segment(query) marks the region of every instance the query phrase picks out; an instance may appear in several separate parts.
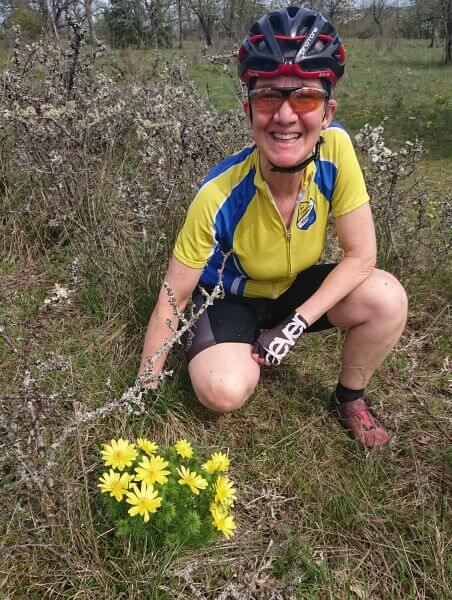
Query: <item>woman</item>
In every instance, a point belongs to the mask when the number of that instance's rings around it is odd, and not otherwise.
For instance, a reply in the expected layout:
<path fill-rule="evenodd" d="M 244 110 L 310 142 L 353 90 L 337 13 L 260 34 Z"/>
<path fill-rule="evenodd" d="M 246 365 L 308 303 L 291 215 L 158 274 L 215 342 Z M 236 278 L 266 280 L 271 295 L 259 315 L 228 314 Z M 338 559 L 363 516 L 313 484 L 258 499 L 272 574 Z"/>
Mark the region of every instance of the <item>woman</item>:
<path fill-rule="evenodd" d="M 335 28 L 318 13 L 302 7 L 289 7 L 265 14 L 251 29 L 238 54 L 239 75 L 249 90 L 244 110 L 255 144 L 228 158 L 211 170 L 189 209 L 185 223 L 179 235 L 165 280 L 171 285 L 181 310 L 193 293 L 195 305 L 203 302 L 198 285 L 209 290 L 215 285 L 225 252 L 231 251 L 224 266 L 223 281 L 226 297 L 215 301 L 201 317 L 191 333 L 187 348 L 188 370 L 197 397 L 203 405 L 218 413 L 241 407 L 257 385 L 261 367 L 279 364 L 302 334 L 334 327 L 346 328 L 339 381 L 333 397 L 341 421 L 352 437 L 369 448 L 384 447 L 390 438 L 369 407 L 364 393 L 368 380 L 399 339 L 406 320 L 407 300 L 401 284 L 391 275 L 375 268 L 376 246 L 373 221 L 364 182 L 348 133 L 332 121 L 336 105 L 331 93 L 344 72 L 345 52 Z M 161 291 L 147 330 L 139 374 L 143 372 L 147 360 L 168 336 L 167 320 L 178 326 L 165 290 Z M 316 265 L 324 246 L 328 212 L 332 211 L 343 258 L 338 264 Z M 154 365 L 157 373 L 163 368 L 165 355 Z"/>

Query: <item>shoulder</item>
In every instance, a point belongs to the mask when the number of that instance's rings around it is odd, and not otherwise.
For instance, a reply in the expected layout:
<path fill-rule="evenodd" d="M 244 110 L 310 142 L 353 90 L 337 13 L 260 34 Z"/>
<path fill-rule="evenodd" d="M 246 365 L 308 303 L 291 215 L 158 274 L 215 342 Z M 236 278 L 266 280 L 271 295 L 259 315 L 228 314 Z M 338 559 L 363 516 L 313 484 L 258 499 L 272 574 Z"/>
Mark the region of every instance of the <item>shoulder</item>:
<path fill-rule="evenodd" d="M 203 181 L 188 211 L 193 213 L 209 215 L 210 220 L 214 218 L 218 210 L 224 203 L 229 198 L 233 196 L 236 200 L 242 198 L 243 194 L 239 193 L 239 190 L 246 190 L 247 195 L 253 195 L 249 188 L 253 186 L 255 171 L 255 146 L 248 146 L 235 154 L 228 157 L 211 169 Z"/>
<path fill-rule="evenodd" d="M 331 122 L 328 128 L 321 134 L 324 141 L 323 149 L 324 149 L 331 153 L 339 151 L 343 148 L 352 146 L 352 141 L 349 133 L 344 126 L 337 122 Z"/>
<path fill-rule="evenodd" d="M 356 155 L 352 139 L 348 131 L 340 124 L 336 122 L 332 122 L 328 128 L 321 134 L 324 142 L 321 147 L 321 158 L 334 163 L 338 168 L 342 167 L 347 168 L 356 162 Z"/>
<path fill-rule="evenodd" d="M 213 186 L 226 187 L 233 187 L 254 168 L 254 157 L 256 150 L 256 145 L 247 146 L 238 152 L 224 159 L 210 170 L 201 185 L 200 191 L 207 187 L 212 188 Z"/>

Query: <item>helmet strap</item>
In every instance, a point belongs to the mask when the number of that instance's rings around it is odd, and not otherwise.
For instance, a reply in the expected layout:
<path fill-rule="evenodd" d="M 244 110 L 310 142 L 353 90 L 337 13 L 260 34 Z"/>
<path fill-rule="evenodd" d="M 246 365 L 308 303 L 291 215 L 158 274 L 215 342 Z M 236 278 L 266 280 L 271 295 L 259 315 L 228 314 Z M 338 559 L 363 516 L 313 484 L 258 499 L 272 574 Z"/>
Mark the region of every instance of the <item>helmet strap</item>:
<path fill-rule="evenodd" d="M 320 157 L 320 147 L 324 140 L 321 136 L 316 144 L 314 151 L 311 156 L 306 159 L 300 163 L 291 167 L 280 167 L 274 164 L 269 160 L 271 167 L 272 172 L 289 173 L 293 173 L 298 172 L 304 169 L 307 165 L 313 161 L 318 161 Z"/>

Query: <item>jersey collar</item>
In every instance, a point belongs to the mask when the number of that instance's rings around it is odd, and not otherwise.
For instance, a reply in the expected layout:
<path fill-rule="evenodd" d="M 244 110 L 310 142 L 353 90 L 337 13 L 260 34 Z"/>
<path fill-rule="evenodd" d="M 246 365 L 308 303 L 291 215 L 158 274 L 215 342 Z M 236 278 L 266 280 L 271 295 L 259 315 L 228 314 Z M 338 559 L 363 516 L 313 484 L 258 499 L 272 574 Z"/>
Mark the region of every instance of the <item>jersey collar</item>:
<path fill-rule="evenodd" d="M 254 155 L 254 165 L 256 172 L 254 179 L 255 187 L 268 196 L 267 188 L 267 184 L 262 174 L 260 164 L 260 154 L 258 149 L 256 148 Z M 306 190 L 309 188 L 317 170 L 315 162 L 313 161 L 306 166 L 302 174 L 301 189 Z"/>

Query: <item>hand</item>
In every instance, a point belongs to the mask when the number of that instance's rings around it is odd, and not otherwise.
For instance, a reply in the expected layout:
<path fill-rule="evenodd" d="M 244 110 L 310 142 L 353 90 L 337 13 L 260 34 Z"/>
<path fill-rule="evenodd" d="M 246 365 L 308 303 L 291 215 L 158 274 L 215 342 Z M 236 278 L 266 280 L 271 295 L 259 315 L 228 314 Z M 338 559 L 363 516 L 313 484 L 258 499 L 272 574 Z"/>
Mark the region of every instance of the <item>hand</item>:
<path fill-rule="evenodd" d="M 279 365 L 283 359 L 293 347 L 298 339 L 308 326 L 306 320 L 298 313 L 295 310 L 289 317 L 279 324 L 271 329 L 261 332 L 254 345 L 252 353 L 252 357 L 260 366 L 269 365 Z"/>

